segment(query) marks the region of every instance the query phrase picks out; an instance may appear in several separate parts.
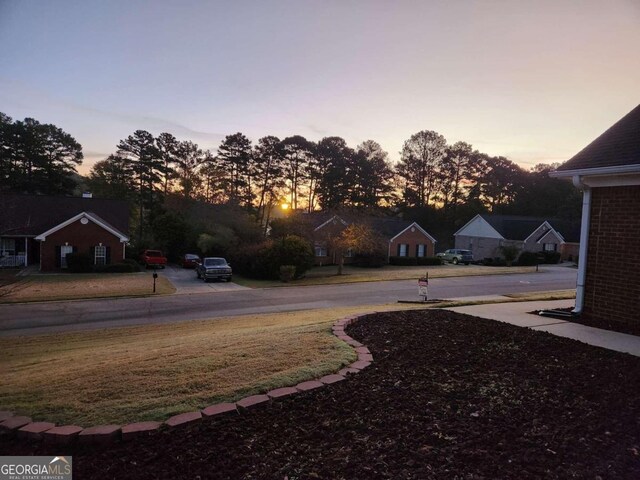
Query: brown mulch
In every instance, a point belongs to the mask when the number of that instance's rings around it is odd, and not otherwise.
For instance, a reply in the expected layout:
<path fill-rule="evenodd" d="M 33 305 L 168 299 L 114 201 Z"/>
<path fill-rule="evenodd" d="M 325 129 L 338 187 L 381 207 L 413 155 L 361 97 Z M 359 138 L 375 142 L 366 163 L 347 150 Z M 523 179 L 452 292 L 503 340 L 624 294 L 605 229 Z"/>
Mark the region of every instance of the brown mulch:
<path fill-rule="evenodd" d="M 57 448 L 0 438 L 0 455 L 73 455 L 74 478 L 129 479 L 171 478 L 272 479 L 510 479 L 545 478 L 640 479 L 640 358 L 597 348 L 544 333 L 440 310 L 380 313 L 348 328 L 348 333 L 369 347 L 376 360 L 368 369 L 334 385 L 282 399 L 243 414 L 204 421 L 189 428 L 163 432 L 134 444 L 120 444 L 100 451 L 77 447 Z"/>

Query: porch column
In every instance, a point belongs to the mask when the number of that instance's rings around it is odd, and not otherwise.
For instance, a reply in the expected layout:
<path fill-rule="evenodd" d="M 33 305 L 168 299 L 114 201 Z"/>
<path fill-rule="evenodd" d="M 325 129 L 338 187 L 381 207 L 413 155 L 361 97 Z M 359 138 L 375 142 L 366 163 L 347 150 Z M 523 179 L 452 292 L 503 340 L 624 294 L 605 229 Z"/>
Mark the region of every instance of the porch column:
<path fill-rule="evenodd" d="M 25 265 L 23 266 L 27 267 L 28 265 L 28 238 L 26 237 L 24 238 L 25 252 Z"/>

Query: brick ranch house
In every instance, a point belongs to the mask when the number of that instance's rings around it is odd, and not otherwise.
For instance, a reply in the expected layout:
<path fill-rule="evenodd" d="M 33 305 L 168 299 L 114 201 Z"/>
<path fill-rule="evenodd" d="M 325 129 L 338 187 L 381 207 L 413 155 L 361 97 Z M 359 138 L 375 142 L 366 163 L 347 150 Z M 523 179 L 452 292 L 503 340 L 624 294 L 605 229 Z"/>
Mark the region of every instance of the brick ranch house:
<path fill-rule="evenodd" d="M 614 322 L 637 324 L 640 320 L 640 251 L 638 243 L 640 238 L 640 105 L 639 105 L 611 127 L 585 148 L 550 175 L 554 177 L 571 179 L 575 185 L 583 191 L 582 225 L 575 311 L 588 317 L 608 320 Z"/>
<path fill-rule="evenodd" d="M 436 240 L 417 223 L 391 217 L 364 217 L 323 213 L 306 214 L 311 218 L 313 228 L 312 237 L 314 248 L 316 265 L 337 264 L 336 252 L 331 251 L 330 242 L 326 239 L 338 236 L 351 223 L 362 223 L 368 225 L 385 239 L 387 243 L 387 262 L 391 256 L 408 257 L 434 257 Z M 352 252 L 347 252 L 344 263 L 352 263 Z"/>
<path fill-rule="evenodd" d="M 95 265 L 103 265 L 122 262 L 125 257 L 129 214 L 129 209 L 126 201 L 107 199 L 92 198 L 88 196 L 78 197 L 68 197 L 37 195 L 17 195 L 5 194 L 0 196 L 0 263 L 1 267 L 18 267 L 30 265 L 39 265 L 39 271 L 60 271 L 66 269 L 66 254 L 73 252 L 84 252 L 90 255 Z"/>
<path fill-rule="evenodd" d="M 578 258 L 580 226 L 557 220 L 524 216 L 485 214 L 478 214 L 455 233 L 455 248 L 471 250 L 474 260 L 480 260 L 487 258 L 501 257 L 500 247 L 510 245 L 518 247 L 520 251 L 539 252 L 559 252 L 562 260 L 573 260 Z"/>

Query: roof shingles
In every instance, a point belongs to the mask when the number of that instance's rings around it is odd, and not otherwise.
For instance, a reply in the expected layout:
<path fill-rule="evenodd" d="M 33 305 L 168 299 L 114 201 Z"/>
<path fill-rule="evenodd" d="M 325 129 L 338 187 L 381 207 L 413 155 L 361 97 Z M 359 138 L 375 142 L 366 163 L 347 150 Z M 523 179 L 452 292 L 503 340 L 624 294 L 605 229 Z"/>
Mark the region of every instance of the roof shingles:
<path fill-rule="evenodd" d="M 558 168 L 557 172 L 580 170 L 596 168 L 636 165 L 640 165 L 640 104 L 573 157 Z"/>

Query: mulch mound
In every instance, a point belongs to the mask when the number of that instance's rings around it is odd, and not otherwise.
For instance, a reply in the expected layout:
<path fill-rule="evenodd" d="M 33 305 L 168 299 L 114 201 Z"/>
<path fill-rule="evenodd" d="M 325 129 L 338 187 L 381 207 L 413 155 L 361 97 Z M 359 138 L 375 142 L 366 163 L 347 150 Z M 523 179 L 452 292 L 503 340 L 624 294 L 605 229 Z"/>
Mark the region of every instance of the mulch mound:
<path fill-rule="evenodd" d="M 411 479 L 640 478 L 640 358 L 596 348 L 540 332 L 445 311 L 378 313 L 348 328 L 349 334 L 368 346 L 376 360 L 369 368 L 334 385 L 271 402 L 238 415 L 206 420 L 193 426 L 163 432 L 130 444 L 119 444 L 100 450 L 77 446 L 60 448 L 0 439 L 1 455 L 73 455 L 74 478 L 127 479 L 171 478 L 272 479 Z"/>

